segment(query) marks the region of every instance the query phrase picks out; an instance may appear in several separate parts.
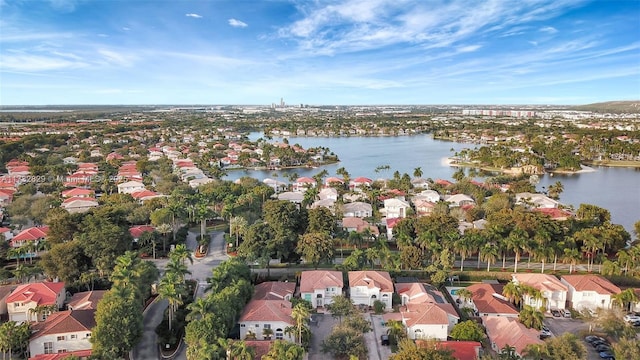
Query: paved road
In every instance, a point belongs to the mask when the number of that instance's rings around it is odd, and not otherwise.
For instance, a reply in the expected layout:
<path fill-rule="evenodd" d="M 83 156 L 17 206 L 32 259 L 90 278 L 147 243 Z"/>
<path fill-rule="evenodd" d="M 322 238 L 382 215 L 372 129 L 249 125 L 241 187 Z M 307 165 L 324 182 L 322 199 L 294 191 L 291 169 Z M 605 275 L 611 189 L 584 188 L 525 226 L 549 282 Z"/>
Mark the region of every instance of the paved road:
<path fill-rule="evenodd" d="M 133 360 L 152 360 L 159 359 L 159 352 L 155 330 L 157 326 L 162 320 L 164 312 L 168 305 L 167 300 L 158 300 L 149 306 L 144 314 L 144 331 L 142 340 L 133 350 L 131 354 Z M 212 269 L 228 258 L 225 251 L 224 233 L 216 231 L 209 234 L 211 238 L 208 255 L 203 258 L 199 259 L 194 258 L 193 264 L 187 263 L 188 267 L 191 272 L 191 278 L 196 280 L 199 284 L 196 297 L 200 297 L 204 296 L 204 288 L 207 286 L 206 279 L 212 275 Z M 197 238 L 198 234 L 190 232 L 187 237 L 186 244 L 188 249 L 194 251 L 197 246 Z M 165 269 L 168 259 L 157 259 L 153 261 L 162 273 Z M 186 349 L 183 345 L 174 359 L 186 359 Z"/>

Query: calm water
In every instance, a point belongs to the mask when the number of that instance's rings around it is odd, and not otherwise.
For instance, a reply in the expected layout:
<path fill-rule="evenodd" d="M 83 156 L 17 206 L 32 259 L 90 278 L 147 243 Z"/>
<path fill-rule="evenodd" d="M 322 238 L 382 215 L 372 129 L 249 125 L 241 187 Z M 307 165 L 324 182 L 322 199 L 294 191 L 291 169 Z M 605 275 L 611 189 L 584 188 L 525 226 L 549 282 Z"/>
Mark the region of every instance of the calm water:
<path fill-rule="evenodd" d="M 412 176 L 415 168 L 420 167 L 423 173 L 422 178 L 443 179 L 451 180 L 456 168 L 447 165 L 446 159 L 454 153 L 472 145 L 435 140 L 429 134 L 416 136 L 382 137 L 319 138 L 315 137 L 292 137 L 288 139 L 290 144 L 298 144 L 305 148 L 324 146 L 337 154 L 342 162 L 314 169 L 301 168 L 283 170 L 276 173 L 272 171 L 230 171 L 226 179 L 234 180 L 242 176 L 250 176 L 262 181 L 269 176 L 288 183 L 291 176 L 313 176 L 326 168 L 330 176 L 335 176 L 337 168 L 344 167 L 349 173 L 351 178 L 362 176 L 373 179 L 382 178 L 391 178 L 394 172 L 407 173 Z M 559 201 L 577 208 L 582 203 L 592 204 L 611 210 L 612 221 L 622 225 L 631 232 L 636 221 L 640 220 L 640 170 L 625 168 L 611 168 L 597 167 L 595 172 L 569 175 L 542 176 L 538 185 L 539 191 L 560 180 L 564 184 L 564 190 Z M 255 140 L 261 137 L 262 133 L 252 133 L 250 139 Z M 376 168 L 387 165 L 391 168 L 376 172 Z"/>

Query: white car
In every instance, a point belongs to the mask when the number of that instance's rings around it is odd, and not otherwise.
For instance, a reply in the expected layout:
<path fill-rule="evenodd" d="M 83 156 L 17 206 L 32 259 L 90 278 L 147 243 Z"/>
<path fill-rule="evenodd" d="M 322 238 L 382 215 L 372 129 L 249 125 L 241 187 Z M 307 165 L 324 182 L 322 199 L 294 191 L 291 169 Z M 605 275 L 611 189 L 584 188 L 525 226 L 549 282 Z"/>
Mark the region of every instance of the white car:
<path fill-rule="evenodd" d="M 629 322 L 639 322 L 640 320 L 640 316 L 633 314 L 628 314 L 623 317 L 624 321 Z"/>

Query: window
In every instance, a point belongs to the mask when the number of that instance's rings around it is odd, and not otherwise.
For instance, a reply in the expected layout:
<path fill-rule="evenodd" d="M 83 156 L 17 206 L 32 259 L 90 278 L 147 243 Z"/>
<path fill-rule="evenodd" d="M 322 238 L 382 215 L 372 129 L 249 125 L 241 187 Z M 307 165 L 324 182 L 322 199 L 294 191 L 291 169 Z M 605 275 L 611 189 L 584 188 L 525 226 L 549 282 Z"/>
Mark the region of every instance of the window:
<path fill-rule="evenodd" d="M 58 350 L 58 353 L 65 353 L 68 351 L 65 349 L 62 349 Z"/>
<path fill-rule="evenodd" d="M 245 327 L 245 324 L 240 324 L 240 327 Z"/>
<path fill-rule="evenodd" d="M 77 339 L 77 335 L 76 334 L 72 334 L 71 336 L 70 334 L 70 339 L 73 339 L 71 340 L 76 339 Z"/>
<path fill-rule="evenodd" d="M 276 329 L 275 336 L 276 340 L 283 340 L 283 330 L 281 328 L 277 328 L 279 329 Z"/>
<path fill-rule="evenodd" d="M 255 327 L 258 328 L 261 326 L 259 324 L 255 324 Z"/>
<path fill-rule="evenodd" d="M 44 354 L 52 354 L 53 352 L 53 343 L 51 342 L 45 342 L 44 345 Z"/>
<path fill-rule="evenodd" d="M 64 335 L 62 336 L 57 336 L 57 341 L 63 341 L 65 340 L 65 336 Z"/>
<path fill-rule="evenodd" d="M 271 329 L 271 325 L 269 324 L 264 324 L 264 328 L 267 329 Z"/>
<path fill-rule="evenodd" d="M 86 338 L 90 338 L 91 337 L 91 333 L 87 333 L 86 336 Z"/>

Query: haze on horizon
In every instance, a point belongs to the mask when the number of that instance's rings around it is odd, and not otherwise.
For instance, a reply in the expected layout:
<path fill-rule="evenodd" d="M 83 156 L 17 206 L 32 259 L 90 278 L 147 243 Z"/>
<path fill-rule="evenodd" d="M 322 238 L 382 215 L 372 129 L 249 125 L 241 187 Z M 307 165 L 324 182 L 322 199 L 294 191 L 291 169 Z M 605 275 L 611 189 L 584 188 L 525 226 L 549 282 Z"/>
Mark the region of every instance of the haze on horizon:
<path fill-rule="evenodd" d="M 537 1 L 477 0 L 423 1 L 417 0 L 275 1 L 166 1 L 48 0 L 20 1 L 0 0 L 0 105 L 135 104 L 277 104 L 282 96 L 287 102 L 299 104 L 583 104 L 614 100 L 640 99 L 640 1 L 606 1 L 560 0 Z"/>

